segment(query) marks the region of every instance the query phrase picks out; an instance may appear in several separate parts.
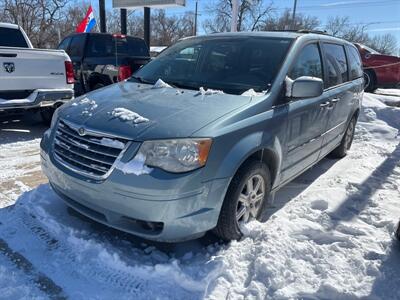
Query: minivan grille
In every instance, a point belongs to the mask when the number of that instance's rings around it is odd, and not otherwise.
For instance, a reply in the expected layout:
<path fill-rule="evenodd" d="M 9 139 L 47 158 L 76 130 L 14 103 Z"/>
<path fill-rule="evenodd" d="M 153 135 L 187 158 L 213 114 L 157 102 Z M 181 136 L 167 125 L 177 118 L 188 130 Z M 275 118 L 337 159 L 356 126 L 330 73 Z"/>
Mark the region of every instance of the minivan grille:
<path fill-rule="evenodd" d="M 126 146 L 129 141 L 119 138 L 111 138 L 107 136 L 102 137 L 101 134 L 89 132 L 83 135 L 78 133 L 79 129 L 60 120 L 57 127 L 54 140 L 54 155 L 57 161 L 66 166 L 81 174 L 96 178 L 102 178 L 108 173 L 118 157 Z"/>

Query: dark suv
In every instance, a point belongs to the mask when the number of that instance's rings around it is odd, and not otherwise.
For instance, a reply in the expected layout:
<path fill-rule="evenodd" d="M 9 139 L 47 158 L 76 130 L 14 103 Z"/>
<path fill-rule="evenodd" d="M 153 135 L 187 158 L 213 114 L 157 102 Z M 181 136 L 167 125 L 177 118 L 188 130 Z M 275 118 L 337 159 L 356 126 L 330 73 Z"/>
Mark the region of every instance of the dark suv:
<path fill-rule="evenodd" d="M 70 57 L 73 63 L 75 82 L 75 95 L 77 96 L 102 87 L 128 78 L 144 64 L 148 62 L 150 58 L 149 50 L 143 39 L 126 35 L 116 34 L 90 33 L 80 33 L 78 34 L 73 34 L 67 37 L 59 44 L 58 49 L 64 49 Z"/>

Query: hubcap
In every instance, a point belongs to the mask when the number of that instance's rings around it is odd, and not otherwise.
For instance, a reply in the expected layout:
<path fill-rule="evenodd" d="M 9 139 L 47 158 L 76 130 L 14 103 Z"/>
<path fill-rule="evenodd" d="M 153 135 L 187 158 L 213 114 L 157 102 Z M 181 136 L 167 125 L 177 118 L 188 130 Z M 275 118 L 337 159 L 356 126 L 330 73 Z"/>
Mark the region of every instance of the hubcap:
<path fill-rule="evenodd" d="M 236 218 L 238 222 L 247 223 L 251 219 L 256 218 L 261 207 L 265 194 L 265 183 L 263 177 L 260 175 L 253 175 L 248 179 L 243 188 L 239 196 L 238 206 L 237 204 Z"/>

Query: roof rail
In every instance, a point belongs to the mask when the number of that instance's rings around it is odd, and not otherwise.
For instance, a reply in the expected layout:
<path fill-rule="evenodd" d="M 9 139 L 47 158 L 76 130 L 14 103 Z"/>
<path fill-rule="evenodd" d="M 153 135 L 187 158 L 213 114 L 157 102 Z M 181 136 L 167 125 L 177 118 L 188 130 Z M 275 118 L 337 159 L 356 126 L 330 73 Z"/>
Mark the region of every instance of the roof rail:
<path fill-rule="evenodd" d="M 331 35 L 327 33 L 327 31 L 318 30 L 304 29 L 293 30 L 291 29 L 270 29 L 272 30 L 267 30 L 265 31 L 280 32 L 286 32 L 303 33 L 312 33 L 316 34 Z"/>

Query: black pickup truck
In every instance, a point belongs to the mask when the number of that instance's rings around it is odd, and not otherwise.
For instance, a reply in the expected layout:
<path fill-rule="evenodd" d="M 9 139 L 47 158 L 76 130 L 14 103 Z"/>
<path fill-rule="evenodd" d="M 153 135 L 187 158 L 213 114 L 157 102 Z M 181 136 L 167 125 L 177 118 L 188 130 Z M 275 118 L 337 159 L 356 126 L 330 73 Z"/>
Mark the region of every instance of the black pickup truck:
<path fill-rule="evenodd" d="M 73 64 L 75 83 L 74 88 L 76 97 L 88 92 L 102 87 L 125 79 L 131 76 L 139 68 L 150 60 L 150 56 L 148 47 L 143 39 L 126 35 L 117 34 L 95 33 L 78 33 L 67 36 L 59 45 L 58 49 L 64 49 L 70 57 Z"/>

